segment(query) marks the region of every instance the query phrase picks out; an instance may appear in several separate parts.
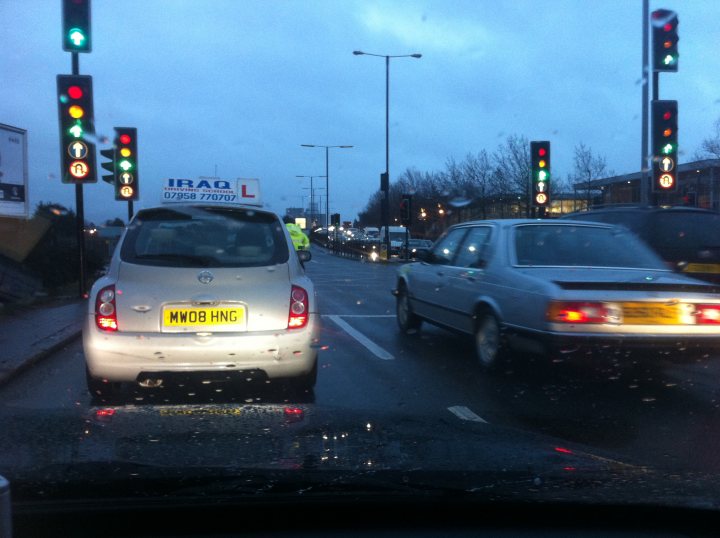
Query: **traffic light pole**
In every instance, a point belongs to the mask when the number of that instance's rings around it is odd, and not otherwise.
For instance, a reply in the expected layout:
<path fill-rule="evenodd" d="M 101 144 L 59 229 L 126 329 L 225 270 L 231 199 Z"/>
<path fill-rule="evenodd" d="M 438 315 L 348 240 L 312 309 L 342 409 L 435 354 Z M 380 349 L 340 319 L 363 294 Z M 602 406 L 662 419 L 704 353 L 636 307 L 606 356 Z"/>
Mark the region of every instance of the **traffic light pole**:
<path fill-rule="evenodd" d="M 78 285 L 79 297 L 83 298 L 85 294 L 86 272 L 85 240 L 84 229 L 84 207 L 83 184 L 78 181 L 75 185 L 76 213 L 76 233 L 78 246 L 79 280 Z M 79 75 L 79 53 L 72 51 L 72 75 Z"/>
<path fill-rule="evenodd" d="M 649 198 L 651 190 L 650 172 L 648 168 L 648 159 L 649 145 L 648 138 L 650 127 L 649 128 L 648 99 L 648 75 L 651 71 L 649 63 L 649 0 L 643 0 L 642 17 L 643 24 L 642 31 L 642 38 L 643 42 L 642 53 L 642 67 L 641 80 L 643 81 L 642 88 L 642 120 L 641 149 L 641 164 L 640 199 L 641 205 L 645 206 L 649 204 Z"/>
<path fill-rule="evenodd" d="M 652 82 L 652 100 L 655 101 L 659 99 L 659 74 L 657 71 L 653 71 Z M 653 184 L 653 191 L 651 195 L 651 203 L 653 206 L 657 206 L 659 201 L 658 193 L 654 192 L 654 183 L 655 179 L 653 176 L 652 180 Z"/>

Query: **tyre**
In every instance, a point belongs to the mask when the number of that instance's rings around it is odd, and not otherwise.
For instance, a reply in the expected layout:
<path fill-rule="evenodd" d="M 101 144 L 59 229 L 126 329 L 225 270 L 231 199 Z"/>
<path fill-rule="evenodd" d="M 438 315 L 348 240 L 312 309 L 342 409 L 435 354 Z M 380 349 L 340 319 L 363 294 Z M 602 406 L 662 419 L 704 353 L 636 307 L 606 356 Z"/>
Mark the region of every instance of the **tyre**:
<path fill-rule="evenodd" d="M 475 348 L 477 358 L 482 368 L 489 371 L 497 369 L 502 363 L 505 358 L 506 348 L 504 344 L 499 322 L 496 316 L 489 312 L 483 312 L 478 317 L 475 335 Z"/>
<path fill-rule="evenodd" d="M 417 315 L 412 312 L 406 288 L 403 285 L 399 286 L 396 302 L 396 319 L 401 332 L 406 333 L 419 329 L 421 325 L 422 321 Z"/>
<path fill-rule="evenodd" d="M 88 390 L 93 400 L 96 401 L 106 403 L 115 401 L 119 398 L 121 391 L 121 384 L 116 382 L 112 382 L 91 376 L 90 373 L 86 366 L 86 380 Z"/>
<path fill-rule="evenodd" d="M 293 390 L 300 392 L 312 391 L 317 383 L 318 369 L 318 362 L 317 357 L 310 372 L 292 380 L 290 384 Z"/>

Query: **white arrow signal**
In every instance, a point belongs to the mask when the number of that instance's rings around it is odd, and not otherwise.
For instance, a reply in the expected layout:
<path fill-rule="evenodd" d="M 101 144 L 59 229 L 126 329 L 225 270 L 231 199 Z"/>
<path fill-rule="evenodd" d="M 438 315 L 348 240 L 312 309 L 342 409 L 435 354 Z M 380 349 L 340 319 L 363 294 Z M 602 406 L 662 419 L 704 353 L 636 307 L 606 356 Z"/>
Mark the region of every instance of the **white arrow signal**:
<path fill-rule="evenodd" d="M 661 168 L 664 172 L 668 172 L 672 170 L 674 167 L 674 162 L 670 157 L 666 157 L 661 160 Z"/>
<path fill-rule="evenodd" d="M 81 159 L 86 155 L 87 151 L 87 147 L 83 143 L 79 142 L 75 142 L 75 143 L 71 145 L 71 154 L 74 158 Z"/>
<path fill-rule="evenodd" d="M 75 46 L 78 46 L 83 45 L 82 44 L 85 39 L 85 37 L 83 33 L 77 30 L 76 30 L 71 33 L 69 37 Z"/>

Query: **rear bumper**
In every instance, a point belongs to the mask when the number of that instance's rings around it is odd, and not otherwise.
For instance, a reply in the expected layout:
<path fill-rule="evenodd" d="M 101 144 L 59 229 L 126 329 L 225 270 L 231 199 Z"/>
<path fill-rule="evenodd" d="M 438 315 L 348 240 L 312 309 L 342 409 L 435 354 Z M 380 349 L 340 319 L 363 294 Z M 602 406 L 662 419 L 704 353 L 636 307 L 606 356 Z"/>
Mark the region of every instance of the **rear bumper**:
<path fill-rule="evenodd" d="M 642 350 L 663 352 L 694 353 L 708 353 L 720 351 L 720 335 L 699 332 L 695 334 L 681 334 L 677 329 L 675 334 L 667 334 L 647 332 L 640 334 L 610 334 L 606 332 L 571 332 L 553 331 L 547 332 L 522 330 L 505 327 L 506 334 L 520 338 L 524 341 L 533 341 L 538 345 L 538 350 L 553 351 L 561 350 L 566 351 L 581 349 L 591 351 L 606 349 L 615 350 Z"/>
<path fill-rule="evenodd" d="M 92 376 L 114 382 L 135 382 L 153 373 L 170 372 L 187 375 L 197 372 L 218 372 L 259 371 L 271 378 L 297 377 L 309 373 L 317 361 L 319 330 L 319 315 L 311 314 L 308 324 L 304 329 L 237 334 L 218 333 L 207 336 L 192 334 L 130 333 L 110 333 L 98 330 L 95 325 L 93 317 L 89 316 L 83 329 L 83 345 L 87 367 Z"/>

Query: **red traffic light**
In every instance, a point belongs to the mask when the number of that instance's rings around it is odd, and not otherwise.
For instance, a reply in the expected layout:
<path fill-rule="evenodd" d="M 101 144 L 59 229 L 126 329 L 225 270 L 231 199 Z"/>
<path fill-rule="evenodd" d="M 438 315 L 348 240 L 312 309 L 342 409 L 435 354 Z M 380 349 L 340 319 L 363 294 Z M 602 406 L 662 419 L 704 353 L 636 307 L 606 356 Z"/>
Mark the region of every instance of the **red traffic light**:
<path fill-rule="evenodd" d="M 131 138 L 130 135 L 126 134 L 122 134 L 119 138 L 120 143 L 124 144 L 128 144 L 131 142 Z"/>
<path fill-rule="evenodd" d="M 546 155 L 546 151 L 545 148 L 540 148 L 538 151 L 539 156 L 541 156 L 541 157 Z"/>
<path fill-rule="evenodd" d="M 83 94 L 83 89 L 79 86 L 73 85 L 68 88 L 68 96 L 73 99 L 78 99 L 82 98 Z"/>

